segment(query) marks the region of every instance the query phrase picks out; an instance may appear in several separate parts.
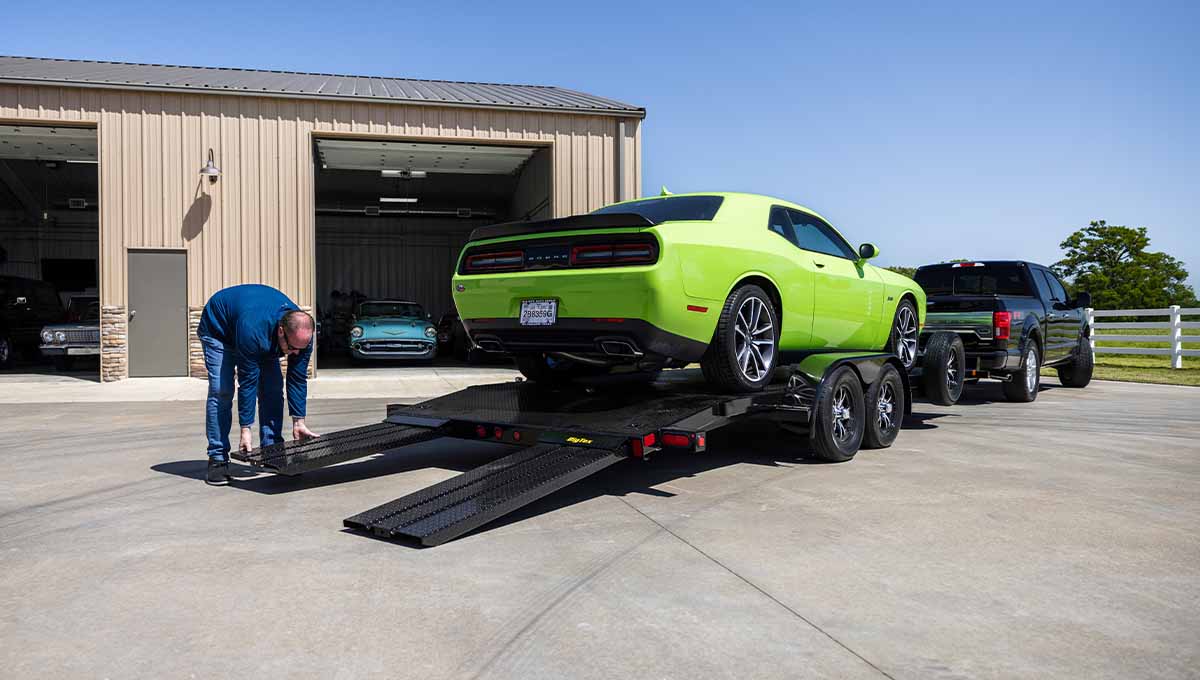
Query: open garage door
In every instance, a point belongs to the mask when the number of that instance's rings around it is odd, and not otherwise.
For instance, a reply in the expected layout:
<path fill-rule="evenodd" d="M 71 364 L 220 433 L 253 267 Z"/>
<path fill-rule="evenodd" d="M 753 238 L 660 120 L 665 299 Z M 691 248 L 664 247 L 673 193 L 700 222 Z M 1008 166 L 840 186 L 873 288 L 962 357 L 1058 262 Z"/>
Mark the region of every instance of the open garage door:
<path fill-rule="evenodd" d="M 6 372 L 34 373 L 69 372 L 77 377 L 99 378 L 98 202 L 97 144 L 96 131 L 90 128 L 0 125 L 0 362 Z"/>
<path fill-rule="evenodd" d="M 536 219 L 550 216 L 550 152 L 549 148 L 338 139 L 316 140 L 316 275 L 317 311 L 321 322 L 320 359 L 323 368 L 351 365 L 389 366 L 431 361 L 458 362 L 482 358 L 468 350 L 453 304 L 450 280 L 459 254 L 473 228 L 514 219 Z"/>

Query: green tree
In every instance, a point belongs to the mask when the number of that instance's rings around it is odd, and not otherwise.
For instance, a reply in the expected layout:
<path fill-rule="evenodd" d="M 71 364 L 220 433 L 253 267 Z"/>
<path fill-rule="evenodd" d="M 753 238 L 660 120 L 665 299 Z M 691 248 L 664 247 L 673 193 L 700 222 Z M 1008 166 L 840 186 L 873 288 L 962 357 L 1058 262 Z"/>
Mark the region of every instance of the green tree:
<path fill-rule="evenodd" d="M 1066 255 L 1052 267 L 1070 282 L 1074 291 L 1090 291 L 1095 309 L 1163 308 L 1173 304 L 1193 307 L 1196 303 L 1195 293 L 1186 283 L 1188 273 L 1180 261 L 1165 253 L 1148 251 L 1150 240 L 1145 227 L 1132 228 L 1125 226 L 1109 225 L 1103 220 L 1098 220 L 1072 234 L 1060 244 Z"/>
<path fill-rule="evenodd" d="M 915 273 L 916 267 L 894 266 L 884 267 L 886 269 L 899 274 L 912 278 Z"/>

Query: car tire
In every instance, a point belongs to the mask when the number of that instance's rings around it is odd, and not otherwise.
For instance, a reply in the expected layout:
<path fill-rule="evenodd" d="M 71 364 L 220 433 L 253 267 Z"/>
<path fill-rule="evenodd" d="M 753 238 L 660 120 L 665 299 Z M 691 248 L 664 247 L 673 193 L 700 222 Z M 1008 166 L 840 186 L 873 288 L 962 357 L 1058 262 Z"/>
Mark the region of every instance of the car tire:
<path fill-rule="evenodd" d="M 608 372 L 605 367 L 593 366 L 552 357 L 544 353 L 522 353 L 514 356 L 514 360 L 518 369 L 527 380 L 546 386 L 559 386 L 567 384 L 577 379 L 602 375 Z"/>
<path fill-rule="evenodd" d="M 1093 376 L 1094 368 L 1094 357 L 1089 338 L 1081 334 L 1075 356 L 1071 363 L 1058 367 L 1056 372 L 1063 386 L 1074 388 L 1084 388 L 1089 384 Z"/>
<path fill-rule="evenodd" d="M 770 297 L 758 285 L 748 284 L 735 289 L 728 297 L 722 309 L 712 340 L 700 362 L 703 373 L 708 382 L 718 389 L 735 392 L 752 392 L 761 390 L 771 382 L 778 358 L 778 320 Z"/>
<path fill-rule="evenodd" d="M 964 385 L 965 365 L 965 351 L 962 339 L 955 333 L 939 332 L 932 335 L 927 343 L 922 364 L 922 390 L 926 398 L 934 404 L 946 406 L 955 404 L 961 397 Z"/>
<path fill-rule="evenodd" d="M 899 433 L 906 410 L 905 405 L 906 394 L 903 379 L 895 366 L 887 363 L 867 391 L 865 399 L 865 425 L 862 448 L 869 449 L 883 449 L 891 446 Z"/>
<path fill-rule="evenodd" d="M 1032 338 L 1026 342 L 1022 357 L 1022 368 L 1011 375 L 1002 385 L 1004 395 L 1009 402 L 1026 403 L 1032 402 L 1036 399 L 1040 381 L 1040 355 L 1037 343 Z"/>
<path fill-rule="evenodd" d="M 911 372 L 916 363 L 919 335 L 919 318 L 915 305 L 907 299 L 903 299 L 897 306 L 885 351 L 896 355 L 900 360 L 905 370 Z"/>
<path fill-rule="evenodd" d="M 842 366 L 831 375 L 826 385 L 819 390 L 811 440 L 813 457 L 828 462 L 844 462 L 852 459 L 862 444 L 866 419 L 864 396 L 858 375 L 848 366 Z"/>

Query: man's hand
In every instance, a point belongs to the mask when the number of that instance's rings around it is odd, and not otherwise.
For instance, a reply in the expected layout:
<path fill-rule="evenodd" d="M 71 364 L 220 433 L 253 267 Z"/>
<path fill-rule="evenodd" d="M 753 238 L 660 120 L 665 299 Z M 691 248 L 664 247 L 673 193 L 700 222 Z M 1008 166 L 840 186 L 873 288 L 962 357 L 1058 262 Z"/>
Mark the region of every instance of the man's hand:
<path fill-rule="evenodd" d="M 241 428 L 239 450 L 244 453 L 250 453 L 253 449 L 251 433 L 251 429 L 247 427 Z"/>
<path fill-rule="evenodd" d="M 293 420 L 293 440 L 302 441 L 318 437 L 319 435 L 307 428 L 303 418 L 298 418 Z"/>

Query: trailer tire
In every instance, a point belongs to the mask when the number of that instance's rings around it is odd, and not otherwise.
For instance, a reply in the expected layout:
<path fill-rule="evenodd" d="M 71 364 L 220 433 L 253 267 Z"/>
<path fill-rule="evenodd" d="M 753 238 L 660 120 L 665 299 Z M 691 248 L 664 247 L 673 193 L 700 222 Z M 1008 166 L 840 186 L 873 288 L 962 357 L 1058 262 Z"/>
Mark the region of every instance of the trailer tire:
<path fill-rule="evenodd" d="M 862 444 L 865 426 L 865 402 L 861 382 L 856 372 L 847 365 L 835 370 L 821 390 L 817 401 L 811 438 L 812 452 L 816 458 L 829 462 L 844 462 L 852 459 Z"/>
<path fill-rule="evenodd" d="M 1021 369 L 1012 374 L 1008 380 L 1002 384 L 1003 393 L 1008 401 L 1019 403 L 1027 403 L 1032 402 L 1036 399 L 1040 381 L 1040 359 L 1039 348 L 1035 338 L 1031 336 L 1026 342 L 1024 350 Z"/>
<path fill-rule="evenodd" d="M 892 364 L 887 364 L 867 391 L 865 401 L 865 427 L 862 448 L 869 449 L 880 449 L 890 447 L 898 436 L 904 416 L 906 399 L 904 383 L 898 370 Z"/>
<path fill-rule="evenodd" d="M 1075 356 L 1071 363 L 1058 367 L 1056 372 L 1063 386 L 1074 388 L 1084 388 L 1089 384 L 1093 376 L 1094 366 L 1094 358 L 1089 338 L 1081 334 Z"/>
<path fill-rule="evenodd" d="M 961 397 L 963 389 L 965 373 L 965 350 L 962 340 L 956 333 L 940 332 L 932 335 L 926 347 L 922 367 L 922 384 L 924 395 L 934 404 L 946 406 L 955 404 Z"/>

